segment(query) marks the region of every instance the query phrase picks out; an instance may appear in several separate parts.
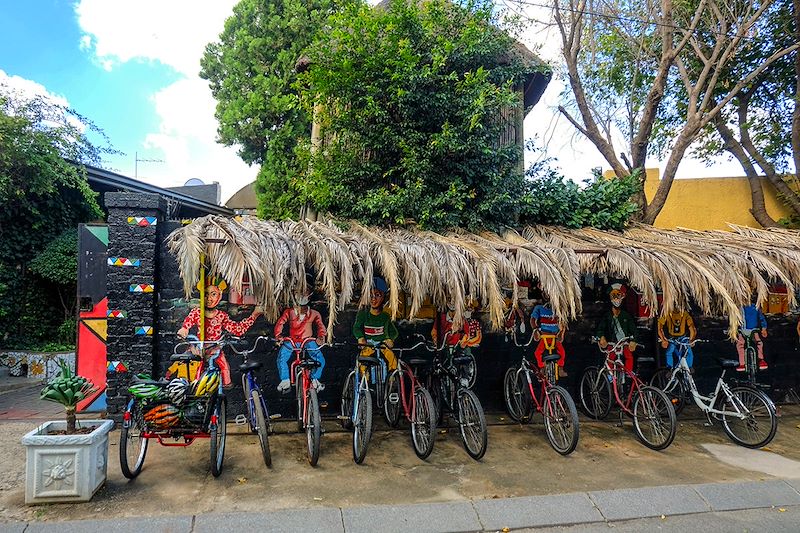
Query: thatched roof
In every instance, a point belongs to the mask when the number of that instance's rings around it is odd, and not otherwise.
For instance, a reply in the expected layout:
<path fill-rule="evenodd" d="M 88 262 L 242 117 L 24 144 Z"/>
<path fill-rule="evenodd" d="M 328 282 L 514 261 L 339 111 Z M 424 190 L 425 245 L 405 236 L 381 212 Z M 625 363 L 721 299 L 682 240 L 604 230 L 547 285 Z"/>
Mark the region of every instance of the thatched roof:
<path fill-rule="evenodd" d="M 705 313 L 729 316 L 731 336 L 741 318 L 740 307 L 751 300 L 751 291 L 757 294 L 759 301 L 766 297 L 768 280 L 785 282 L 793 304 L 794 285 L 800 280 L 800 232 L 732 227 L 732 231 L 659 230 L 649 226 L 635 226 L 621 234 L 588 228 L 575 230 L 553 227 L 529 227 L 520 232 L 508 230 L 501 235 L 488 232 L 475 234 L 459 231 L 442 234 L 418 230 L 363 227 L 357 223 L 284 222 L 264 221 L 253 217 L 229 218 L 207 215 L 173 232 L 168 238 L 170 249 L 177 256 L 187 298 L 199 278 L 200 254 L 205 252 L 210 270 L 224 277 L 238 291 L 246 273 L 257 300 L 270 321 L 276 319 L 281 308 L 291 302 L 292 295 L 306 286 L 306 269 L 314 270 L 330 307 L 329 326 L 336 321 L 336 313 L 351 302 L 367 306 L 373 275 L 384 276 L 391 290 L 387 308 L 396 317 L 401 290 L 408 295 L 409 315 L 415 315 L 427 297 L 439 308 L 455 302 L 458 322 L 465 301 L 475 298 L 488 313 L 492 326 L 499 329 L 503 316 L 502 287 L 513 287 L 518 280 L 537 278 L 550 296 L 555 313 L 563 320 L 575 319 L 581 311 L 579 277 L 583 272 L 624 279 L 640 292 L 654 313 L 683 307 L 692 302 Z M 657 308 L 657 291 L 663 291 L 663 307 Z"/>

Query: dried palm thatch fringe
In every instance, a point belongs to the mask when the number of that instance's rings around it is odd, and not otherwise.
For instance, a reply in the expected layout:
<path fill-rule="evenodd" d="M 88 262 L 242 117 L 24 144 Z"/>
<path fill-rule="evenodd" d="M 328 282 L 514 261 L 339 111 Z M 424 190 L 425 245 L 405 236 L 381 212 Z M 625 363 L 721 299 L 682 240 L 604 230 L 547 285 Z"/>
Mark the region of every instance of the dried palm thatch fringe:
<path fill-rule="evenodd" d="M 527 227 L 520 233 L 509 229 L 500 235 L 489 232 L 474 234 L 459 230 L 444 234 L 416 230 L 365 227 L 355 222 L 275 222 L 246 217 L 230 219 L 209 214 L 173 232 L 166 241 L 177 260 L 186 295 L 190 296 L 199 277 L 201 254 L 205 254 L 210 271 L 225 278 L 239 292 L 245 276 L 249 278 L 258 305 L 263 308 L 268 320 L 276 320 L 281 308 L 291 304 L 293 295 L 306 289 L 306 269 L 313 269 L 329 306 L 329 332 L 335 322 L 337 313 L 353 300 L 360 306 L 368 305 L 373 275 L 383 276 L 390 288 L 388 310 L 396 319 L 403 291 L 410 316 L 416 315 L 427 297 L 438 309 L 454 304 L 457 323 L 462 322 L 465 305 L 474 298 L 488 312 L 492 326 L 500 329 L 504 313 L 501 287 L 514 286 L 518 280 L 537 278 L 550 296 L 554 312 L 563 322 L 577 317 L 581 311 L 580 274 L 587 273 L 624 279 L 641 294 L 652 315 L 684 308 L 692 302 L 705 313 L 728 315 L 732 338 L 742 317 L 741 306 L 766 297 L 770 280 L 786 284 L 790 300 L 794 304 L 794 288 L 800 280 L 800 232 L 782 229 L 755 229 L 731 225 L 731 231 L 664 230 L 638 224 L 621 233 L 586 228 L 578 230 L 553 227 Z M 577 253 L 588 250 L 605 253 Z"/>

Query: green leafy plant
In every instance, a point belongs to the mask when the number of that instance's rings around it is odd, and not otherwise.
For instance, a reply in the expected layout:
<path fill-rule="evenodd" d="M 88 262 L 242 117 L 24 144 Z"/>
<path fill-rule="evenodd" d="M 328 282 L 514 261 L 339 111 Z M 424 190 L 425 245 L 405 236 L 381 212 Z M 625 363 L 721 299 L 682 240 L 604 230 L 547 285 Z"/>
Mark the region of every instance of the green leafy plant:
<path fill-rule="evenodd" d="M 61 359 L 59 363 L 61 370 L 58 377 L 44 387 L 41 392 L 40 398 L 44 400 L 51 401 L 61 404 L 65 408 L 67 427 L 66 434 L 74 434 L 76 431 L 76 407 L 78 403 L 93 394 L 98 390 L 91 381 L 84 377 L 74 374 L 67 363 Z"/>

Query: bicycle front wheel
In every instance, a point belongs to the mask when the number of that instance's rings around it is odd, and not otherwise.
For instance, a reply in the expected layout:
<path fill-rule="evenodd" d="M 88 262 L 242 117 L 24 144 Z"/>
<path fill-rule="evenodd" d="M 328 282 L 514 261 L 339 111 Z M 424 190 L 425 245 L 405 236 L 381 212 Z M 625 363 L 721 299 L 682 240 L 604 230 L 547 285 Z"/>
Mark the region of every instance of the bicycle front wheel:
<path fill-rule="evenodd" d="M 214 477 L 219 477 L 222 472 L 223 466 L 226 438 L 226 427 L 227 417 L 226 410 L 227 402 L 225 398 L 221 398 L 216 401 L 214 414 L 217 421 L 210 429 L 210 444 L 211 466 L 211 472 Z"/>
<path fill-rule="evenodd" d="M 582 407 L 588 416 L 594 419 L 604 419 L 609 413 L 611 408 L 612 396 L 611 388 L 608 378 L 608 373 L 595 367 L 587 367 L 582 375 L 580 383 L 580 398 Z"/>
<path fill-rule="evenodd" d="M 401 385 L 400 381 L 402 377 L 400 370 L 395 370 L 388 377 L 386 385 L 386 392 L 384 402 L 384 417 L 391 428 L 397 427 L 399 423 L 401 406 Z"/>
<path fill-rule="evenodd" d="M 303 431 L 304 427 L 304 401 L 303 370 L 301 367 L 297 367 L 295 374 L 295 386 L 297 409 L 296 411 L 297 415 L 297 431 Z"/>
<path fill-rule="evenodd" d="M 484 455 L 486 451 L 488 440 L 487 426 L 483 409 L 476 395 L 469 389 L 462 388 L 458 392 L 458 409 L 459 425 L 463 443 L 468 454 L 475 460 L 480 460 Z"/>
<path fill-rule="evenodd" d="M 356 419 L 354 424 L 353 443 L 353 456 L 355 464 L 361 464 L 364 460 L 371 437 L 372 431 L 372 400 L 369 390 L 365 389 L 359 392 L 356 408 Z"/>
<path fill-rule="evenodd" d="M 675 436 L 676 430 L 676 416 L 671 401 L 661 390 L 648 386 L 642 386 L 635 397 L 632 409 L 634 428 L 638 438 L 646 446 L 655 450 L 663 450 L 671 444 Z"/>
<path fill-rule="evenodd" d="M 426 459 L 432 452 L 435 441 L 436 427 L 435 410 L 432 398 L 426 389 L 419 385 L 414 392 L 414 409 L 412 413 L 411 426 L 411 432 L 412 442 L 415 452 L 420 459 Z"/>
<path fill-rule="evenodd" d="M 682 371 L 677 374 L 673 378 L 673 369 L 668 368 L 664 368 L 657 371 L 650 380 L 650 385 L 664 392 L 673 405 L 677 417 L 688 403 L 690 396 L 688 392 L 687 387 L 682 375 Z"/>
<path fill-rule="evenodd" d="M 548 389 L 544 407 L 544 423 L 547 436 L 552 447 L 560 454 L 567 455 L 574 451 L 577 445 L 579 437 L 579 422 L 575 403 L 567 391 L 559 386 L 553 386 Z"/>
<path fill-rule="evenodd" d="M 467 383 L 466 387 L 471 389 L 475 384 L 477 377 L 477 366 L 475 356 L 471 353 L 463 353 L 461 356 L 469 359 L 460 365 L 460 377 L 467 378 Z"/>
<path fill-rule="evenodd" d="M 341 424 L 344 429 L 353 429 L 352 413 L 353 413 L 354 384 L 355 380 L 355 372 L 350 372 L 345 380 L 342 391 L 340 406 L 341 415 L 340 420 Z"/>
<path fill-rule="evenodd" d="M 311 466 L 316 466 L 318 461 L 320 452 L 321 430 L 321 420 L 317 393 L 315 389 L 309 388 L 307 392 L 306 411 L 306 432 L 307 440 L 308 460 Z"/>
<path fill-rule="evenodd" d="M 248 376 L 248 372 L 242 373 L 242 384 L 243 396 L 245 400 L 245 405 L 247 412 L 247 416 L 250 421 L 254 421 L 254 413 L 252 412 L 250 403 L 251 395 L 252 390 L 249 384 Z M 257 433 L 257 431 L 253 424 L 250 424 L 251 433 Z"/>
<path fill-rule="evenodd" d="M 268 468 L 272 465 L 270 448 L 268 438 L 268 429 L 267 418 L 264 405 L 263 400 L 258 390 L 252 390 L 250 396 L 255 416 L 250 418 L 251 421 L 255 419 L 255 427 L 253 428 L 257 433 L 262 452 L 262 456 L 265 464 Z"/>
<path fill-rule="evenodd" d="M 146 454 L 149 440 L 143 437 L 143 429 L 139 424 L 138 405 L 132 409 L 129 421 L 123 423 L 120 436 L 120 466 L 123 474 L 127 479 L 132 479 L 140 474 Z"/>
<path fill-rule="evenodd" d="M 516 367 L 512 367 L 507 370 L 504 379 L 504 396 L 506 407 L 510 417 L 515 421 L 522 423 L 530 422 L 532 406 L 528 384 L 524 376 L 523 372 Z"/>
<path fill-rule="evenodd" d="M 750 448 L 759 448 L 768 444 L 774 437 L 777 430 L 777 418 L 774 407 L 770 399 L 761 391 L 754 388 L 742 386 L 731 389 L 732 396 L 725 399 L 723 405 L 724 412 L 721 416 L 723 428 L 727 435 L 737 444 Z M 744 418 L 737 416 L 737 412 L 743 414 Z"/>

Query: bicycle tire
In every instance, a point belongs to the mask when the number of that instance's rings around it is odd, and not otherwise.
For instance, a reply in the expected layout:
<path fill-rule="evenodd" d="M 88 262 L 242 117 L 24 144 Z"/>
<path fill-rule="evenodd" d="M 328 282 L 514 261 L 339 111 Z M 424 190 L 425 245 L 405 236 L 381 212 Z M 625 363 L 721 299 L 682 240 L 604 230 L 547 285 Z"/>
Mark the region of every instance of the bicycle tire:
<path fill-rule="evenodd" d="M 401 385 L 400 381 L 402 378 L 401 370 L 397 369 L 390 374 L 386 382 L 384 405 L 384 417 L 390 427 L 395 428 L 399 425 L 400 413 L 402 405 L 401 390 Z"/>
<path fill-rule="evenodd" d="M 580 385 L 580 395 L 581 405 L 585 413 L 590 417 L 597 420 L 603 419 L 607 417 L 611 409 L 612 395 L 611 386 L 607 378 L 607 372 L 602 372 L 596 367 L 590 366 L 585 369 L 581 378 Z M 599 380 L 597 374 L 601 374 Z"/>
<path fill-rule="evenodd" d="M 369 391 L 365 389 L 359 393 L 357 411 L 357 418 L 354 424 L 353 443 L 353 459 L 356 464 L 361 464 L 365 458 L 371 437 L 372 431 L 372 399 Z"/>
<path fill-rule="evenodd" d="M 577 411 L 574 401 L 568 392 L 562 387 L 553 385 L 548 389 L 543 412 L 544 423 L 547 436 L 551 446 L 561 455 L 567 455 L 575 451 L 579 438 L 579 423 Z"/>
<path fill-rule="evenodd" d="M 428 391 L 420 385 L 414 390 L 414 408 L 411 418 L 411 432 L 412 444 L 415 452 L 418 457 L 423 460 L 431 455 L 435 442 L 436 430 L 436 424 L 433 401 Z"/>
<path fill-rule="evenodd" d="M 480 460 L 484 455 L 486 451 L 488 443 L 488 431 L 484 412 L 481 403 L 473 391 L 465 388 L 460 388 L 457 393 L 458 411 L 459 426 L 463 443 L 466 451 L 474 460 Z"/>
<path fill-rule="evenodd" d="M 668 447 L 674 439 L 677 425 L 674 409 L 671 402 L 665 393 L 654 387 L 642 386 L 635 395 L 632 410 L 634 430 L 639 440 L 646 446 L 654 450 L 662 450 Z"/>
<path fill-rule="evenodd" d="M 223 469 L 227 427 L 226 428 L 227 418 L 226 408 L 227 406 L 227 401 L 224 397 L 216 400 L 215 413 L 217 416 L 217 423 L 210 430 L 210 441 L 211 471 L 213 476 L 218 478 L 221 474 Z"/>
<path fill-rule="evenodd" d="M 355 371 L 353 371 L 348 374 L 343 386 L 340 404 L 340 413 L 341 411 L 340 423 L 344 429 L 353 430 L 353 424 L 352 418 L 353 410 L 354 385 L 355 375 Z"/>
<path fill-rule="evenodd" d="M 249 420 L 251 421 L 255 420 L 254 414 L 251 410 L 250 399 L 252 390 L 249 385 L 248 375 L 246 372 L 242 374 L 242 384 L 243 396 L 245 400 L 245 405 L 247 412 L 246 414 Z M 251 422 L 250 427 L 251 433 L 256 434 L 257 432 L 256 428 Z"/>
<path fill-rule="evenodd" d="M 477 365 L 475 357 L 472 353 L 465 353 L 461 352 L 460 356 L 469 358 L 470 361 L 460 364 L 460 369 L 459 376 L 463 376 L 466 375 L 468 381 L 466 388 L 472 389 L 477 379 Z"/>
<path fill-rule="evenodd" d="M 527 382 L 523 377 L 523 372 L 517 367 L 510 367 L 506 372 L 504 378 L 504 397 L 507 411 L 510 417 L 515 421 L 523 424 L 529 422 L 531 418 L 532 403 Z"/>
<path fill-rule="evenodd" d="M 268 438 L 269 431 L 264 403 L 259 391 L 255 390 L 251 390 L 251 394 L 250 398 L 252 402 L 255 416 L 250 418 L 251 421 L 255 420 L 255 428 L 262 452 L 262 456 L 265 464 L 270 469 L 272 465 L 271 454 Z"/>
<path fill-rule="evenodd" d="M 306 419 L 307 421 L 306 428 L 308 459 L 310 466 L 316 466 L 319 459 L 321 438 L 321 419 L 317 394 L 316 389 L 308 388 L 308 397 L 306 403 L 307 412 Z"/>
<path fill-rule="evenodd" d="M 677 374 L 673 380 L 672 375 L 673 369 L 667 368 L 662 368 L 657 371 L 651 379 L 649 384 L 665 393 L 672 403 L 677 417 L 680 414 L 687 404 L 690 397 L 688 393 L 685 381 L 682 375 L 682 371 Z"/>
<path fill-rule="evenodd" d="M 296 423 L 298 432 L 302 432 L 305 426 L 304 419 L 304 397 L 303 374 L 303 369 L 298 366 L 295 372 L 295 388 L 297 408 L 296 412 L 297 414 L 297 418 Z"/>
<path fill-rule="evenodd" d="M 129 479 L 133 479 L 139 475 L 142 469 L 146 454 L 149 440 L 142 436 L 142 428 L 139 426 L 138 406 L 135 406 L 133 411 L 127 424 L 123 423 L 120 435 L 120 464 L 121 470 L 124 476 Z"/>
<path fill-rule="evenodd" d="M 771 442 L 777 432 L 777 418 L 774 405 L 765 393 L 751 386 L 734 387 L 731 391 L 739 405 L 739 409 L 747 409 L 748 417 L 744 419 L 724 414 L 720 415 L 723 428 L 728 437 L 739 445 L 750 448 L 761 448 Z M 730 405 L 731 399 L 726 397 L 723 401 L 723 410 L 736 412 L 734 406 Z"/>

